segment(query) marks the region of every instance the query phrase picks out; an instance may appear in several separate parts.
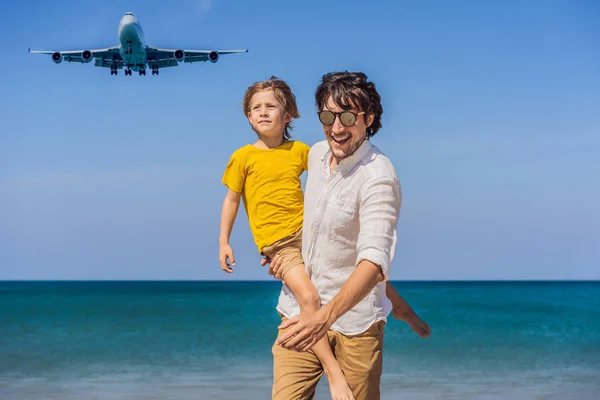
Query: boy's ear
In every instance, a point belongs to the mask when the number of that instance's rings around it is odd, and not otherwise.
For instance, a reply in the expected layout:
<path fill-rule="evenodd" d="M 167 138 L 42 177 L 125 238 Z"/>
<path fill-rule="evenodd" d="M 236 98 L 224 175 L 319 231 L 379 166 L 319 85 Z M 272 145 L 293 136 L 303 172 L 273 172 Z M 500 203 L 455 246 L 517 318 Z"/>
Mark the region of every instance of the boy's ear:
<path fill-rule="evenodd" d="M 373 123 L 375 116 L 372 112 L 366 119 L 365 123 L 366 125 L 366 127 L 371 127 L 369 126 Z"/>
<path fill-rule="evenodd" d="M 292 118 L 293 119 L 290 113 L 286 113 L 286 115 L 284 121 L 287 123 L 291 122 Z"/>

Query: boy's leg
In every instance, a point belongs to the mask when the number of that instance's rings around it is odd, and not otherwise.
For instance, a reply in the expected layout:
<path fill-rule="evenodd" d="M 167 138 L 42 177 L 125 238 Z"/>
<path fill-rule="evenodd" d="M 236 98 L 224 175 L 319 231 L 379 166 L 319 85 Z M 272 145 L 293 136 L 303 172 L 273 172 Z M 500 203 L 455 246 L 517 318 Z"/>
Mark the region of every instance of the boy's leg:
<path fill-rule="evenodd" d="M 404 321 L 408 324 L 415 333 L 424 338 L 429 337 L 431 330 L 428 324 L 417 315 L 409 304 L 405 301 L 392 284 L 388 281 L 386 284 L 386 295 L 391 302 L 393 307 L 392 312 L 392 316 L 396 319 Z"/>
<path fill-rule="evenodd" d="M 272 258 L 277 253 L 282 259 L 282 277 L 295 297 L 302 312 L 310 315 L 318 310 L 321 306 L 320 297 L 306 272 L 301 253 L 301 230 L 295 234 L 278 242 L 274 245 L 266 248 L 261 252 Z M 333 354 L 328 339 L 324 336 L 312 349 L 322 365 L 329 383 L 332 400 L 355 400 L 338 362 Z"/>
<path fill-rule="evenodd" d="M 380 400 L 380 380 L 382 371 L 383 357 L 383 341 L 385 322 L 379 321 L 371 326 L 366 332 L 358 335 L 346 336 L 338 332 L 330 331 L 330 339 L 334 347 L 337 359 L 344 373 L 356 400 Z"/>
<path fill-rule="evenodd" d="M 274 379 L 272 391 L 272 400 L 312 400 L 314 396 L 317 384 L 323 373 L 323 369 L 319 360 L 312 350 L 305 352 L 297 352 L 274 344 L 272 349 L 274 364 Z M 281 330 L 277 336 L 281 335 L 287 330 Z M 283 316 L 281 320 L 286 320 Z"/>
<path fill-rule="evenodd" d="M 347 381 L 341 368 L 332 351 L 331 346 L 327 337 L 323 337 L 311 349 L 321 362 L 329 383 L 332 399 L 337 400 L 341 399 L 345 400 L 354 398 Z M 320 308 L 320 298 L 306 272 L 303 264 L 300 264 L 284 272 L 284 277 L 286 284 L 290 289 L 296 298 L 300 306 L 302 312 L 310 315 L 315 312 Z"/>

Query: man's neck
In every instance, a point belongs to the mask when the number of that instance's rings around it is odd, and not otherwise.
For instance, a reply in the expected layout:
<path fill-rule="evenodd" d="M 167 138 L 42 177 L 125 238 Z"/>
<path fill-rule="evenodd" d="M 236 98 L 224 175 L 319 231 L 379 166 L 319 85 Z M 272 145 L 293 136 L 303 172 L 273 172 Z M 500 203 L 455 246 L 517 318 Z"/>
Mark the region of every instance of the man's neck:
<path fill-rule="evenodd" d="M 331 157 L 330 166 L 330 173 L 332 173 L 339 164 L 339 160 L 332 155 Z"/>
<path fill-rule="evenodd" d="M 330 167 L 330 174 L 331 172 L 332 174 L 335 169 L 343 160 L 348 159 L 355 156 L 355 155 L 363 145 L 363 144 L 369 139 L 365 137 L 357 147 L 352 152 L 352 153 L 341 158 L 337 158 L 333 155 L 333 151 L 331 154 Z"/>

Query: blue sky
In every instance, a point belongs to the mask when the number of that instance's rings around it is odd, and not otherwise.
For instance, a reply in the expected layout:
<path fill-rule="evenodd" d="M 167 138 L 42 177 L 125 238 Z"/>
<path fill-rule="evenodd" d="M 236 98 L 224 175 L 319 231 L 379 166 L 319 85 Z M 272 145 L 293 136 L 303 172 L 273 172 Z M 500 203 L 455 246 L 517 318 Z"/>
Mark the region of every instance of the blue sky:
<path fill-rule="evenodd" d="M 294 137 L 311 145 L 324 138 L 315 113 L 313 94 L 322 74 L 334 70 L 362 70 L 377 84 L 384 101 L 383 128 L 372 141 L 393 160 L 402 183 L 404 200 L 399 228 L 399 242 L 391 279 L 600 279 L 600 24 L 600 5 L 594 1 L 411 1 L 252 2 L 215 0 L 164 2 L 112 1 L 4 2 L 0 7 L 0 25 L 5 61 L 0 67 L 0 105 L 3 111 L 0 135 L 0 279 L 270 279 L 261 268 L 242 208 L 231 239 L 239 266 L 231 276 L 219 270 L 217 244 L 220 209 L 225 190 L 220 181 L 225 164 L 233 150 L 255 139 L 241 110 L 242 94 L 251 83 L 276 75 L 288 81 L 297 96 L 301 117 L 295 124 Z M 28 54 L 27 48 L 48 50 L 97 48 L 118 44 L 117 25 L 126 10 L 137 14 L 149 44 L 161 47 L 250 49 L 248 54 L 223 56 L 218 63 L 187 64 L 162 70 L 160 76 L 111 76 L 109 70 L 86 64 L 54 64 L 48 56 Z"/>

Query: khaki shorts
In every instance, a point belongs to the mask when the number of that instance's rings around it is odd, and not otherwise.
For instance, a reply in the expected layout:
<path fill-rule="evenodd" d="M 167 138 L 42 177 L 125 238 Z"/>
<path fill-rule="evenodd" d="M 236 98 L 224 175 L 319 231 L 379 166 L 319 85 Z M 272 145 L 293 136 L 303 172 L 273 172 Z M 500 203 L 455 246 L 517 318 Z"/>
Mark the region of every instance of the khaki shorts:
<path fill-rule="evenodd" d="M 291 269 L 296 266 L 300 265 L 304 263 L 301 253 L 302 243 L 302 229 L 300 229 L 292 234 L 279 240 L 268 246 L 266 246 L 262 249 L 261 254 L 272 259 L 275 255 L 279 254 L 282 259 L 282 277 Z"/>
<path fill-rule="evenodd" d="M 385 321 L 378 321 L 361 334 L 346 336 L 337 331 L 329 330 L 327 335 L 331 348 L 344 374 L 356 400 L 380 400 L 380 380 L 382 372 L 383 358 L 383 342 Z M 272 350 L 274 366 L 274 378 L 272 390 L 272 400 L 314 400 L 316 386 L 323 374 L 323 368 L 319 360 L 312 350 L 301 352 L 286 349 L 278 345 L 273 345 Z M 278 331 L 278 336 L 284 334 L 288 329 Z M 287 320 L 282 315 L 282 321 Z"/>

